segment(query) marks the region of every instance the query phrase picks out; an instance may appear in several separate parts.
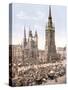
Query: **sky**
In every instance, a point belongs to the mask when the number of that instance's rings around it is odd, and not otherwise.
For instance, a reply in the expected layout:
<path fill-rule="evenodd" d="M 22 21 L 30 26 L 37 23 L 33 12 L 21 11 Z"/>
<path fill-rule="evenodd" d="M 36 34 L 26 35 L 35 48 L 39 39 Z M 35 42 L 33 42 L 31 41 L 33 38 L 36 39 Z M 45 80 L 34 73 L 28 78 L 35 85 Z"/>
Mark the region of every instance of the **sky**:
<path fill-rule="evenodd" d="M 26 32 L 26 36 L 28 39 L 29 29 L 29 28 L 32 30 L 33 36 L 36 30 L 38 34 L 38 48 L 43 50 L 45 47 L 45 35 L 46 25 L 48 21 L 49 7 L 49 5 L 45 5 L 31 4 L 24 4 L 18 3 L 20 4 L 12 4 L 12 44 L 22 44 L 24 35 L 24 27 L 25 25 Z M 55 27 L 55 41 L 56 47 L 62 47 L 66 46 L 66 7 L 64 6 L 57 6 L 53 5 L 51 6 L 52 20 Z"/>

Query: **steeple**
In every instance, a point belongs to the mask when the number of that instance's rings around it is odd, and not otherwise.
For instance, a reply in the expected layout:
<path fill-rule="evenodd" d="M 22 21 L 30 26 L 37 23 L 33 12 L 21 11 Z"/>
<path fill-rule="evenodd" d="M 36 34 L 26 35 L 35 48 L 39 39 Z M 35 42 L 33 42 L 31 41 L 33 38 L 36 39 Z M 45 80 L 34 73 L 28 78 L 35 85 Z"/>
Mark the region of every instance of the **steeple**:
<path fill-rule="evenodd" d="M 35 33 L 35 37 L 38 37 L 37 32 L 36 30 Z"/>
<path fill-rule="evenodd" d="M 53 25 L 52 20 L 51 10 L 51 6 L 49 6 L 49 11 L 48 22 L 46 27 L 45 36 L 46 34 L 45 39 L 45 58 L 46 62 L 50 63 L 51 62 L 56 62 L 57 58 L 56 48 L 55 41 L 55 29 Z"/>
<path fill-rule="evenodd" d="M 35 41 L 36 49 L 38 49 L 38 35 L 36 30 L 35 32 L 35 37 L 34 35 Z"/>
<path fill-rule="evenodd" d="M 24 37 L 26 40 L 26 34 L 25 25 L 24 28 Z"/>
<path fill-rule="evenodd" d="M 32 37 L 32 32 L 29 26 L 29 37 Z"/>
<path fill-rule="evenodd" d="M 49 6 L 49 12 L 48 23 L 48 27 L 52 27 L 52 21 L 51 10 L 51 6 Z"/>
<path fill-rule="evenodd" d="M 49 6 L 49 19 L 53 18 L 51 16 L 51 6 Z"/>
<path fill-rule="evenodd" d="M 26 39 L 26 34 L 25 25 L 24 28 L 24 45 L 25 47 L 27 42 Z"/>

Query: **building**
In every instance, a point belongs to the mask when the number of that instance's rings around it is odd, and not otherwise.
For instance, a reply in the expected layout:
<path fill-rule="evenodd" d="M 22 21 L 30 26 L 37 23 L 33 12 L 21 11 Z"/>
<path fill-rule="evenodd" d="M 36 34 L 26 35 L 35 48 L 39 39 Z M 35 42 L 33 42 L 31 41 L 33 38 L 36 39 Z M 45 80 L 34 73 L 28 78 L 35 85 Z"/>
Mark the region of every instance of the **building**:
<path fill-rule="evenodd" d="M 46 43 L 45 46 L 45 61 L 48 62 L 56 62 L 57 58 L 56 48 L 55 41 L 55 28 L 52 21 L 51 11 L 51 7 L 49 5 L 49 14 L 48 21 L 45 32 L 46 35 L 45 40 L 46 40 L 45 43 Z"/>
<path fill-rule="evenodd" d="M 60 56 L 61 60 L 67 59 L 66 58 L 67 54 L 66 53 L 66 47 L 58 47 L 57 50 L 57 52 Z"/>
<path fill-rule="evenodd" d="M 28 39 L 26 39 L 26 30 L 24 26 L 24 38 L 22 48 L 23 53 L 22 51 L 23 55 L 23 59 L 24 63 L 29 62 L 27 64 L 31 62 L 32 62 L 31 65 L 33 62 L 33 60 L 35 64 L 37 61 L 36 61 L 38 58 L 38 36 L 37 31 L 35 31 L 35 35 L 33 36 L 32 32 L 29 27 L 29 32 Z"/>
<path fill-rule="evenodd" d="M 24 27 L 24 40 L 23 44 L 24 54 L 24 58 L 30 57 L 29 58 L 31 57 L 36 59 L 38 54 L 38 38 L 37 31 L 36 31 L 34 36 L 33 37 L 32 32 L 33 31 L 29 30 L 29 35 L 27 40 L 26 37 L 26 31 Z M 27 55 L 27 56 L 26 57 L 26 55 Z"/>

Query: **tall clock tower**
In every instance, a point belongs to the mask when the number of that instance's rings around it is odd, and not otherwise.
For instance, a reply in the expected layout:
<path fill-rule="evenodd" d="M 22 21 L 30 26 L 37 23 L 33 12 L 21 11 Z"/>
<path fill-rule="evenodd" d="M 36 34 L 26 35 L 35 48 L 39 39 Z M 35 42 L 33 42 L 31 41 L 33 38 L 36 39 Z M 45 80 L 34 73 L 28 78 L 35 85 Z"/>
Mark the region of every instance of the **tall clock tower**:
<path fill-rule="evenodd" d="M 51 62 L 55 62 L 57 58 L 56 48 L 55 41 L 55 27 L 53 25 L 51 13 L 51 6 L 49 6 L 49 12 L 48 21 L 45 32 L 45 41 L 46 39 L 45 44 L 45 58 L 46 62 L 51 63 Z"/>

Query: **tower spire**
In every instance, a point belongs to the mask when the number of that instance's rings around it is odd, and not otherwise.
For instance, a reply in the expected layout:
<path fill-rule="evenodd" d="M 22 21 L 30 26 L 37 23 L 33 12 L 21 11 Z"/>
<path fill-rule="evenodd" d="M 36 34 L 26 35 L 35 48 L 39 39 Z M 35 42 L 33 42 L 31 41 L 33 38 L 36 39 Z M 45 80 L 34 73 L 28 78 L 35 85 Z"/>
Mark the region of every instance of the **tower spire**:
<path fill-rule="evenodd" d="M 32 37 L 32 32 L 30 26 L 29 27 L 29 36 Z"/>
<path fill-rule="evenodd" d="M 24 28 L 24 47 L 25 47 L 27 42 L 26 39 L 26 34 L 25 25 Z"/>
<path fill-rule="evenodd" d="M 49 4 L 49 19 L 53 18 L 51 16 L 51 6 Z"/>
<path fill-rule="evenodd" d="M 57 55 L 55 41 L 55 30 L 53 26 L 52 19 L 51 10 L 51 6 L 49 6 L 49 10 L 48 23 L 46 29 L 46 33 L 45 31 L 46 35 L 45 38 L 46 36 L 46 40 L 45 44 L 46 42 L 45 49 L 45 61 L 46 59 L 49 64 L 49 62 L 53 63 L 51 62 L 56 62 L 57 58 Z"/>
<path fill-rule="evenodd" d="M 51 10 L 51 6 L 49 6 L 49 12 L 48 23 L 48 27 L 52 27 L 52 21 Z"/>
<path fill-rule="evenodd" d="M 24 28 L 24 38 L 26 38 L 26 34 L 25 25 Z"/>
<path fill-rule="evenodd" d="M 35 32 L 35 36 L 37 37 L 38 36 L 37 33 L 37 29 Z"/>

